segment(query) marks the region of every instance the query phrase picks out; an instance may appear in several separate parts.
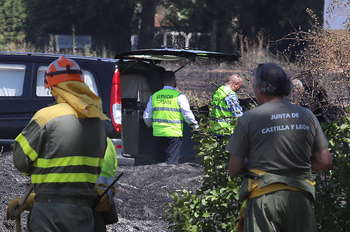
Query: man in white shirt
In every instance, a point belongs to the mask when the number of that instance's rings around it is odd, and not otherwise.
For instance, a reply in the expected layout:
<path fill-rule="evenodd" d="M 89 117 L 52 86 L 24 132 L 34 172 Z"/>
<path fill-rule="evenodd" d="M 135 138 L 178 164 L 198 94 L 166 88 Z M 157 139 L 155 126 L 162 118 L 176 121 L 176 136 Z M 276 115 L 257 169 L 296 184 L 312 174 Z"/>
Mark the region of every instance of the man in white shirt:
<path fill-rule="evenodd" d="M 183 130 L 183 123 L 184 119 L 193 129 L 198 129 L 198 124 L 193 113 L 190 109 L 190 106 L 186 96 L 175 90 L 176 84 L 176 80 L 174 72 L 170 71 L 165 71 L 162 75 L 162 80 L 164 85 L 163 89 L 159 90 L 150 97 L 147 107 L 143 115 L 143 119 L 148 127 L 153 126 L 153 134 L 155 138 L 155 158 L 157 163 L 164 162 L 168 164 L 178 164 L 182 144 Z"/>

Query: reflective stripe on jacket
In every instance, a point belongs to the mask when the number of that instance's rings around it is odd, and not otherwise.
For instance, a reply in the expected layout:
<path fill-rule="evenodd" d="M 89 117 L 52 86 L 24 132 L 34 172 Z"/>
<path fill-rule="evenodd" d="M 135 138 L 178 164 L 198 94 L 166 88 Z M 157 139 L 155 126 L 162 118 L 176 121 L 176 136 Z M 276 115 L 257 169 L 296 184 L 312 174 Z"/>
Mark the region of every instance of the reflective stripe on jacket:
<path fill-rule="evenodd" d="M 107 126 L 105 122 L 99 118 L 79 118 L 78 114 L 68 103 L 61 103 L 48 107 L 44 108 L 37 112 L 27 126 L 16 139 L 13 156 L 13 160 L 15 167 L 25 175 L 30 175 L 37 196 L 46 195 L 61 197 L 94 197 L 93 189 L 101 171 L 106 146 Z"/>
<path fill-rule="evenodd" d="M 157 137 L 183 137 L 183 117 L 181 113 L 181 109 L 178 103 L 178 96 L 181 94 L 175 90 L 167 89 L 162 89 L 154 94 L 152 98 L 153 112 L 153 120 L 152 124 L 153 128 L 153 135 Z"/>
<path fill-rule="evenodd" d="M 227 128 L 230 127 L 230 122 L 233 117 L 231 110 L 230 110 L 225 101 L 225 98 L 231 93 L 233 93 L 233 90 L 229 87 L 225 85 L 222 85 L 221 87 L 217 89 L 213 95 L 211 104 L 212 108 L 210 115 L 211 119 L 210 124 L 211 131 L 220 134 L 232 134 L 230 133 L 224 133 L 223 131 L 219 131 L 223 128 Z"/>

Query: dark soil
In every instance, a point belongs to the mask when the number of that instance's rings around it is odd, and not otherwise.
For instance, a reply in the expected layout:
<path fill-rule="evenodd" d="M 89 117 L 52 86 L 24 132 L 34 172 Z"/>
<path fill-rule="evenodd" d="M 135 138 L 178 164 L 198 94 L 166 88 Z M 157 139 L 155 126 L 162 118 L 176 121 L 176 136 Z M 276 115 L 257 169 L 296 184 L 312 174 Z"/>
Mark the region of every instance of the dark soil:
<path fill-rule="evenodd" d="M 167 204 L 174 201 L 168 192 L 178 190 L 184 188 L 188 190 L 194 191 L 200 186 L 203 168 L 199 164 L 198 159 L 186 159 L 182 158 L 179 165 L 172 165 L 160 164 L 137 166 L 122 166 L 118 167 L 117 175 L 122 171 L 123 175 L 115 185 L 117 190 L 117 194 L 114 198 L 119 218 L 118 223 L 107 226 L 107 232 L 121 232 L 142 231 L 157 232 L 168 231 L 168 224 L 165 220 L 165 211 L 168 207 Z M 0 185 L 0 220 L 0 232 L 15 231 L 15 222 L 6 220 L 6 212 L 8 204 L 12 199 L 22 196 L 30 182 L 30 178 L 23 175 L 13 166 L 12 159 L 12 152 L 0 153 L 0 176 L 1 180 Z M 25 211 L 21 217 L 22 232 L 28 231 L 27 224 L 28 212 Z"/>

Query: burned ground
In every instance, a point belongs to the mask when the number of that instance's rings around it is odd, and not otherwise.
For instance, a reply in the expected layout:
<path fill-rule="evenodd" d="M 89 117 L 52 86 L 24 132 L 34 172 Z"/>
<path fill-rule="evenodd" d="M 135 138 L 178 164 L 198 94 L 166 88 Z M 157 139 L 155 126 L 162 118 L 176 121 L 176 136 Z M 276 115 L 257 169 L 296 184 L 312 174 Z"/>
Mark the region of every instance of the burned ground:
<path fill-rule="evenodd" d="M 165 220 L 165 211 L 168 207 L 167 204 L 173 202 L 169 192 L 183 188 L 194 191 L 200 186 L 201 177 L 203 176 L 202 169 L 197 159 L 181 160 L 180 165 L 175 165 L 158 164 L 137 166 L 121 166 L 118 168 L 117 175 L 121 172 L 124 174 L 116 184 L 117 193 L 115 197 L 116 206 L 119 218 L 119 222 L 115 224 L 107 226 L 107 231 L 112 232 L 121 232 L 142 231 L 157 232 L 168 231 L 168 225 Z M 30 178 L 23 176 L 19 171 L 14 168 L 12 161 L 12 152 L 5 152 L 0 154 L 0 176 L 1 180 L 0 185 L 0 219 L 0 232 L 15 231 L 15 221 L 6 221 L 6 212 L 8 203 L 13 199 L 22 196 L 30 182 Z M 28 232 L 27 225 L 28 212 L 23 212 L 21 219 L 22 232 Z"/>

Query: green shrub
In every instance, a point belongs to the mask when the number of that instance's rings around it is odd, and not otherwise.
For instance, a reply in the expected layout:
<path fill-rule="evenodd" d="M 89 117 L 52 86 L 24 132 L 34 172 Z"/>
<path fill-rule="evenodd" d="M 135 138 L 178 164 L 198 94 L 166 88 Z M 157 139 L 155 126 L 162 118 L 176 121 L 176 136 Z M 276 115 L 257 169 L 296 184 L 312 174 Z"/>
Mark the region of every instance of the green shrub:
<path fill-rule="evenodd" d="M 204 167 L 204 174 L 201 187 L 194 193 L 190 192 L 185 189 L 179 190 L 175 192 L 170 192 L 175 202 L 169 204 L 170 208 L 166 211 L 167 220 L 170 224 L 169 229 L 173 231 L 235 231 L 235 227 L 239 209 L 241 205 L 238 201 L 238 195 L 241 179 L 240 177 L 231 179 L 228 172 L 228 165 L 229 153 L 224 150 L 229 138 L 220 139 L 213 135 L 209 127 L 209 122 L 207 116 L 201 114 L 200 119 L 200 133 L 193 134 L 193 141 L 197 143 L 196 148 L 199 152 L 197 156 L 203 157 L 201 165 Z M 236 120 L 230 125 L 235 127 Z"/>
<path fill-rule="evenodd" d="M 211 134 L 208 119 L 205 115 L 201 115 L 200 126 L 201 133 L 193 135 L 193 140 L 199 144 L 196 147 L 199 152 L 197 155 L 203 157 L 202 166 L 203 164 L 205 174 L 200 189 L 193 193 L 184 189 L 174 192 L 170 192 L 175 202 L 169 204 L 170 208 L 166 212 L 167 221 L 170 223 L 169 229 L 173 231 L 236 231 L 235 228 L 239 210 L 242 204 L 238 201 L 238 194 L 242 177 L 230 178 L 228 172 L 228 163 L 229 155 L 225 150 L 228 138 L 221 140 Z M 330 171 L 322 171 L 314 172 L 316 183 L 316 191 L 315 214 L 318 227 L 320 232 L 344 232 L 349 230 L 350 220 L 350 207 L 346 207 L 349 201 L 350 185 L 350 162 L 349 157 L 350 125 L 350 116 L 345 116 L 341 122 L 322 123 L 322 128 L 329 141 L 329 147 L 333 160 L 333 169 Z M 232 126 L 235 126 L 236 122 L 232 122 Z M 350 113 L 350 107 L 346 110 Z"/>
<path fill-rule="evenodd" d="M 346 116 L 342 120 L 340 124 L 336 122 L 322 124 L 323 129 L 330 143 L 329 146 L 333 160 L 333 169 L 330 171 L 321 171 L 316 174 L 316 195 L 315 214 L 319 229 L 320 232 L 341 232 L 349 231 L 350 219 L 350 209 L 347 204 L 350 199 L 349 192 L 350 194 L 350 169 L 349 150 L 350 128 L 350 117 Z M 347 111 L 350 112 L 349 106 Z"/>

